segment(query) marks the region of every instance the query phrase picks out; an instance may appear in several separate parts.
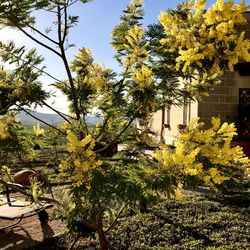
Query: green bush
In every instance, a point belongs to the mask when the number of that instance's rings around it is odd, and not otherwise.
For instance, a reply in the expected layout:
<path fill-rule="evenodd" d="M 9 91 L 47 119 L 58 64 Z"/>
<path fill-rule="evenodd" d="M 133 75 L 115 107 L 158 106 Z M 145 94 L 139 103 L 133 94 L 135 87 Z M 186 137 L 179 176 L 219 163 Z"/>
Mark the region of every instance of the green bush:
<path fill-rule="evenodd" d="M 111 249 L 115 250 L 130 249 L 136 250 L 143 249 L 143 250 L 150 249 L 212 249 L 249 249 L 250 237 L 250 210 L 246 208 L 242 208 L 231 206 L 215 201 L 211 201 L 201 197 L 187 197 L 187 199 L 178 202 L 170 201 L 166 201 L 150 209 L 149 213 L 139 215 L 129 218 L 123 217 L 110 235 L 109 239 L 111 245 Z"/>

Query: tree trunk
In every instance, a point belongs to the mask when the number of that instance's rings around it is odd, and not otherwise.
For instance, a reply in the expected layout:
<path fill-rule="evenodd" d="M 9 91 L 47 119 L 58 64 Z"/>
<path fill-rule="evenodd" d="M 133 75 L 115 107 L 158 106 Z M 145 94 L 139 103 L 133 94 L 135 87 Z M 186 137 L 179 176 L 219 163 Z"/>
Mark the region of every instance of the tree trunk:
<path fill-rule="evenodd" d="M 99 240 L 101 247 L 102 250 L 108 250 L 109 248 L 109 244 L 107 239 L 106 238 L 105 233 L 102 228 L 98 228 L 97 233 L 98 231 Z"/>
<path fill-rule="evenodd" d="M 103 228 L 103 223 L 102 218 L 104 210 L 102 210 L 98 216 L 97 219 L 97 231 L 99 238 L 99 240 L 101 247 L 102 250 L 108 250 L 109 248 L 109 244 L 104 231 Z"/>

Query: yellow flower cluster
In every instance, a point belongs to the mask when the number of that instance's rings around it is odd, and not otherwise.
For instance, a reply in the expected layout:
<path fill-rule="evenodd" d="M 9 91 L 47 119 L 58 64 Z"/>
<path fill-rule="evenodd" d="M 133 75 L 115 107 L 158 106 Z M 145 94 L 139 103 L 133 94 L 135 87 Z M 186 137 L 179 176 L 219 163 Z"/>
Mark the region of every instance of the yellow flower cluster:
<path fill-rule="evenodd" d="M 9 114 L 11 115 L 6 115 L 1 117 L 0 120 L 0 140 L 11 139 L 13 134 L 16 127 L 19 123 L 19 122 L 14 115 L 15 114 Z"/>
<path fill-rule="evenodd" d="M 128 43 L 124 45 L 128 52 L 127 56 L 124 62 L 124 64 L 126 67 L 134 65 L 136 63 L 143 63 L 143 62 L 148 60 L 149 56 L 147 50 L 147 48 L 149 44 L 147 43 L 143 45 L 142 43 L 144 32 L 145 34 L 145 29 L 135 25 L 130 29 L 125 37 Z"/>
<path fill-rule="evenodd" d="M 97 90 L 99 90 L 103 89 L 107 87 L 107 83 L 106 72 L 108 69 L 103 66 L 100 65 L 96 63 L 94 63 L 91 68 L 89 74 L 89 79 L 88 83 L 92 86 L 95 86 Z"/>
<path fill-rule="evenodd" d="M 167 147 L 163 147 L 162 150 L 156 151 L 155 156 L 163 170 L 177 177 L 177 178 L 180 182 L 183 178 L 183 174 L 184 176 L 191 175 L 189 176 L 197 175 L 199 174 L 202 168 L 202 164 L 198 162 L 196 162 L 196 158 L 199 152 L 199 148 L 196 149 L 191 151 L 187 149 L 185 145 L 182 143 L 178 142 L 176 146 L 176 150 L 174 153 Z"/>
<path fill-rule="evenodd" d="M 18 99 L 22 101 L 28 100 L 27 99 L 28 94 L 29 96 L 29 90 L 26 85 L 24 81 L 21 79 L 16 79 L 10 74 L 5 70 L 3 69 L 4 68 L 0 69 L 0 88 L 6 89 L 8 91 L 8 95 L 7 98 L 11 100 L 15 100 Z"/>
<path fill-rule="evenodd" d="M 152 70 L 148 67 L 144 65 L 143 65 L 138 69 L 132 69 L 133 76 L 131 77 L 132 81 L 136 82 L 141 88 L 146 87 L 151 85 L 152 81 Z"/>
<path fill-rule="evenodd" d="M 77 73 L 78 77 L 80 80 L 80 84 L 85 84 L 92 88 L 94 90 L 99 91 L 106 88 L 108 80 L 106 76 L 108 71 L 110 71 L 110 70 L 96 63 L 93 63 L 93 60 L 91 50 L 86 48 L 82 48 L 81 50 L 80 48 L 80 52 L 77 56 L 76 54 L 74 61 L 72 62 L 71 69 L 75 72 Z"/>
<path fill-rule="evenodd" d="M 81 48 L 79 54 L 75 56 L 75 60 L 79 61 L 80 62 L 82 63 L 80 64 L 78 70 L 76 67 L 76 71 L 80 70 L 83 68 L 81 67 L 86 67 L 93 63 L 92 54 L 92 53 L 90 49 L 88 48 Z"/>
<path fill-rule="evenodd" d="M 38 137 L 44 134 L 45 133 L 44 129 L 42 129 L 41 130 L 40 125 L 41 124 L 37 123 L 38 124 L 33 126 L 33 130 L 36 136 Z"/>
<path fill-rule="evenodd" d="M 135 6 L 142 5 L 143 1 L 144 0 L 133 0 L 129 3 L 128 8 L 129 12 L 135 14 L 136 14 L 137 11 L 137 7 Z"/>
<path fill-rule="evenodd" d="M 61 174 L 60 173 L 61 177 L 65 177 L 69 179 L 69 180 L 73 182 L 73 186 L 76 187 L 85 186 L 87 189 L 93 177 L 93 172 L 98 168 L 99 168 L 102 163 L 100 160 L 96 160 L 96 156 L 93 150 L 95 143 L 94 139 L 89 135 L 84 138 L 85 139 L 79 140 L 72 132 L 68 131 L 68 146 L 67 150 L 69 153 L 69 157 L 62 161 L 59 166 Z"/>
<path fill-rule="evenodd" d="M 4 123 L 0 123 L 0 140 L 4 140 L 12 137 L 10 136 L 12 135 L 10 135 L 8 130 L 9 130 L 8 124 Z"/>
<path fill-rule="evenodd" d="M 140 88 L 149 87 L 152 83 L 152 70 L 145 64 L 149 59 L 149 55 L 147 49 L 149 43 L 147 42 L 143 44 L 143 36 L 145 32 L 145 29 L 138 27 L 140 26 L 134 25 L 128 32 L 126 36 L 127 44 L 124 44 L 124 46 L 127 50 L 127 54 L 125 59 L 123 63 L 125 67 L 130 69 L 131 75 L 131 80 L 135 82 Z"/>
<path fill-rule="evenodd" d="M 182 9 L 177 12 L 161 12 L 159 19 L 165 30 L 167 36 L 160 41 L 165 47 L 166 51 L 177 54 L 176 63 L 176 69 L 181 70 L 185 74 L 192 74 L 198 71 L 207 73 L 207 75 L 215 75 L 219 78 L 223 73 L 222 67 L 226 66 L 226 68 L 232 71 L 234 66 L 240 58 L 246 61 L 250 61 L 250 41 L 244 38 L 244 32 L 239 33 L 237 29 L 241 25 L 245 24 L 246 21 L 242 13 L 250 8 L 245 5 L 245 1 L 239 4 L 235 4 L 233 0 L 226 2 L 223 0 L 219 0 L 207 10 L 205 10 L 206 4 L 205 0 L 193 0 L 182 5 Z"/>
<path fill-rule="evenodd" d="M 166 146 L 162 148 L 162 150 L 157 151 L 155 156 L 162 170 L 175 176 L 179 182 L 183 182 L 187 176 L 196 176 L 205 183 L 210 186 L 214 186 L 216 184 L 220 185 L 226 180 L 230 179 L 230 169 L 242 169 L 246 175 L 250 168 L 250 159 L 245 156 L 242 150 L 239 146 L 235 147 L 231 147 L 231 142 L 234 135 L 236 135 L 236 130 L 234 124 L 223 123 L 222 126 L 219 118 L 212 118 L 211 122 L 212 126 L 211 128 L 206 130 L 202 129 L 204 123 L 198 123 L 198 118 L 191 121 L 186 131 L 185 131 L 179 135 L 175 150 L 171 150 Z"/>

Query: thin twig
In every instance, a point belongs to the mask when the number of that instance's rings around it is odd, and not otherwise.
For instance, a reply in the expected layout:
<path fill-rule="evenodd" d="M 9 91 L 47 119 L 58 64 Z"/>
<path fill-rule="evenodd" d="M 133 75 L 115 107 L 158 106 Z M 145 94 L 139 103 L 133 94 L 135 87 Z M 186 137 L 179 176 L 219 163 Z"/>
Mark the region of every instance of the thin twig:
<path fill-rule="evenodd" d="M 62 114 L 62 115 L 67 117 L 73 120 L 76 120 L 76 118 L 70 115 L 57 110 L 52 108 L 49 104 L 46 103 L 46 105 L 49 105 L 47 107 L 54 111 L 59 113 Z"/>
<path fill-rule="evenodd" d="M 46 48 L 54 53 L 60 57 L 62 57 L 62 56 L 59 52 L 52 48 L 40 41 L 35 38 L 27 32 L 16 23 L 14 23 L 15 26 L 28 37 L 32 40 L 39 44 L 40 45 Z"/>
<path fill-rule="evenodd" d="M 72 98 L 73 98 L 73 105 L 75 110 L 76 118 L 79 121 L 81 121 L 81 117 L 80 112 L 78 105 L 77 97 L 76 96 L 76 92 L 72 75 L 71 74 L 70 68 L 66 57 L 64 46 L 62 39 L 61 28 L 61 9 L 59 5 L 57 7 L 57 11 L 58 21 L 57 19 L 58 27 L 58 38 L 61 54 L 60 54 L 63 61 L 64 65 L 68 78 L 70 86 Z M 80 134 L 80 137 L 83 137 L 83 134 Z"/>
<path fill-rule="evenodd" d="M 64 6 L 64 29 L 62 41 L 63 45 L 67 36 L 67 31 L 68 33 L 67 29 L 68 31 L 67 20 L 67 8 L 68 7 Z"/>
<path fill-rule="evenodd" d="M 28 65 L 30 66 L 46 75 L 54 80 L 58 82 L 60 82 L 62 81 L 58 79 L 53 76 L 47 72 L 40 68 L 34 65 Z M 20 57 L 8 51 L 8 53 L 13 55 L 13 57 L 14 55 L 16 59 L 20 60 L 25 63 L 27 63 L 29 62 Z"/>
<path fill-rule="evenodd" d="M 121 209 L 114 220 L 108 228 L 108 229 L 105 230 L 105 234 L 109 232 L 107 231 L 110 231 L 113 227 L 122 213 L 125 208 L 128 204 L 128 201 Z"/>
<path fill-rule="evenodd" d="M 110 114 L 108 114 L 108 115 L 104 122 L 102 127 L 97 135 L 94 139 L 97 140 L 101 135 L 105 128 L 110 117 Z"/>
<path fill-rule="evenodd" d="M 72 250 L 76 243 L 79 239 L 81 237 L 79 233 L 74 239 L 74 240 L 70 247 L 69 246 L 69 250 Z"/>
<path fill-rule="evenodd" d="M 17 105 L 20 109 L 30 116 L 39 121 L 56 130 L 65 135 L 67 134 L 58 128 L 40 119 L 30 113 L 30 112 L 18 105 Z"/>
<path fill-rule="evenodd" d="M 51 42 L 57 45 L 58 45 L 58 42 L 55 41 L 40 31 L 34 27 L 28 24 L 27 25 L 27 26 L 42 36 Z"/>
<path fill-rule="evenodd" d="M 14 183 L 9 183 L 4 181 L 0 179 L 0 183 L 5 186 L 9 188 L 11 188 L 16 191 L 28 197 L 32 200 L 33 200 L 33 196 L 20 187 L 19 187 Z M 38 197 L 37 199 L 40 201 L 44 201 L 52 203 L 59 205 L 60 205 L 62 204 L 58 201 L 52 198 L 44 197 Z"/>
<path fill-rule="evenodd" d="M 53 111 L 55 112 L 66 121 L 70 124 L 71 124 L 71 121 L 67 119 L 64 115 L 65 114 L 63 114 L 59 111 L 55 109 L 44 101 L 42 99 L 42 104 L 49 108 Z"/>
<path fill-rule="evenodd" d="M 67 6 L 70 7 L 78 1 L 76 0 L 74 1 L 70 4 Z"/>
<path fill-rule="evenodd" d="M 114 139 L 107 145 L 103 148 L 101 149 L 96 150 L 95 153 L 99 153 L 104 151 L 116 142 L 116 141 L 127 129 L 132 123 L 134 120 L 134 118 L 132 118 L 127 125 Z"/>

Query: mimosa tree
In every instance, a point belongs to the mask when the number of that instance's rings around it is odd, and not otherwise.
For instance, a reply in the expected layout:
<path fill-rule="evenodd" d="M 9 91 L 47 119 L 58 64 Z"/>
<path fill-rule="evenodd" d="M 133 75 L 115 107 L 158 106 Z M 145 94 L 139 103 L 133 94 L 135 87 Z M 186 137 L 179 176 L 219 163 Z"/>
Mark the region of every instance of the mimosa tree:
<path fill-rule="evenodd" d="M 0 128 L 0 141 L 10 136 L 6 117 L 12 116 L 12 112 L 24 110 L 32 105 L 47 106 L 65 119 L 64 126 L 53 127 L 68 138 L 67 152 L 59 164 L 60 178 L 70 181 L 69 193 L 60 198 L 54 197 L 62 219 L 66 221 L 68 229 L 81 237 L 97 231 L 102 249 L 109 249 L 106 235 L 125 207 L 140 211 L 147 210 L 147 206 L 158 201 L 163 194 L 169 194 L 178 189 L 188 175 L 201 175 L 204 180 L 206 173 L 210 174 L 206 180 L 215 180 L 218 174 L 215 166 L 206 172 L 202 170 L 197 156 L 199 152 L 208 153 L 206 148 L 190 146 L 191 151 L 186 170 L 179 173 L 169 163 L 177 163 L 171 159 L 176 156 L 164 151 L 153 158 L 138 150 L 137 145 L 150 138 L 147 131 L 137 132 L 134 123 L 137 119 L 145 120 L 154 112 L 166 105 L 181 104 L 184 95 L 194 99 L 207 92 L 210 87 L 219 82 L 219 78 L 225 70 L 231 70 L 240 58 L 250 61 L 249 49 L 250 45 L 249 41 L 244 39 L 244 33 L 237 33 L 236 25 L 240 25 L 246 22 L 242 14 L 248 8 L 244 3 L 236 4 L 219 0 L 205 12 L 205 1 L 192 1 L 179 5 L 176 9 L 161 13 L 159 17 L 160 24 L 151 26 L 148 31 L 142 27 L 143 9 L 142 0 L 132 0 L 125 10 L 120 22 L 112 32 L 112 45 L 117 52 L 116 57 L 123 71 L 119 75 L 104 66 L 94 62 L 91 52 L 88 48 L 81 48 L 72 62 L 68 61 L 66 52 L 70 47 L 68 40 L 70 30 L 76 25 L 78 18 L 69 13 L 70 7 L 78 2 L 86 3 L 90 1 L 56 0 L 35 1 L 31 0 L 17 1 L 0 1 L 0 21 L 2 26 L 16 29 L 38 44 L 46 49 L 62 60 L 67 79 L 58 79 L 48 74 L 43 66 L 44 59 L 33 50 L 28 51 L 25 47 L 17 47 L 14 42 L 1 43 L 1 57 L 3 61 L 14 64 L 17 68 L 11 72 L 2 69 L 0 85 L 0 113 L 2 117 Z M 66 95 L 70 103 L 70 114 L 65 114 L 55 109 L 46 102 L 50 95 L 44 88 L 39 77 L 44 74 L 49 75 L 53 80 L 53 85 Z M 53 36 L 37 28 L 37 21 L 34 14 L 37 10 L 51 13 L 55 18 Z M 121 140 L 133 142 L 126 151 L 109 158 L 105 153 Z M 102 120 L 95 128 L 88 128 L 86 119 L 93 109 L 97 110 Z M 249 163 L 242 153 L 238 153 L 241 149 L 231 150 L 242 164 L 242 169 L 247 168 Z M 36 185 L 32 192 L 36 200 L 42 200 L 43 196 Z M 186 80 L 186 84 L 182 90 L 177 80 L 179 76 Z M 183 146 L 177 148 L 177 155 L 185 156 Z M 217 185 L 222 185 L 230 176 L 216 180 Z M 180 144 L 187 143 L 186 138 L 184 133 L 180 140 Z M 230 139 L 232 134 L 222 134 Z M 226 140 L 225 149 L 230 147 Z M 198 139 L 198 145 L 204 142 Z M 211 159 L 211 165 L 217 165 Z M 108 214 L 115 214 L 107 219 Z M 190 125 L 191 134 L 194 128 Z"/>

